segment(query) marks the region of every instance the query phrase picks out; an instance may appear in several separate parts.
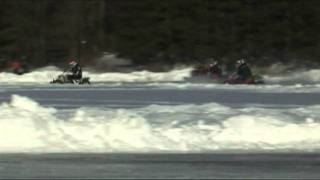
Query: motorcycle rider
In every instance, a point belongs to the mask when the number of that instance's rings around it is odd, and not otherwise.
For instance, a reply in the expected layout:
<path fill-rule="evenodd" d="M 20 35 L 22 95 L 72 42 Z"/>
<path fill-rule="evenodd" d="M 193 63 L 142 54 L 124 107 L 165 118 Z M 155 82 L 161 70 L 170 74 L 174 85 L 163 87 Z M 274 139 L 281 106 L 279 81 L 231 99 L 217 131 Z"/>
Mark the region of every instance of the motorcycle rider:
<path fill-rule="evenodd" d="M 67 72 L 71 73 L 67 75 L 68 80 L 72 81 L 76 80 L 80 80 L 82 77 L 82 69 L 80 65 L 77 61 L 73 60 L 69 62 L 69 66 L 66 72 Z"/>
<path fill-rule="evenodd" d="M 219 62 L 215 60 L 216 61 L 214 61 L 210 64 L 209 65 L 208 72 L 210 77 L 211 76 L 213 78 L 220 78 L 222 75 L 222 70 Z"/>
<path fill-rule="evenodd" d="M 253 83 L 254 80 L 251 69 L 250 68 L 247 63 L 246 63 L 244 59 L 240 59 L 242 60 L 238 60 L 236 64 L 237 69 L 236 74 L 237 75 L 236 80 L 238 82 L 245 83 L 249 83 L 247 84 Z"/>

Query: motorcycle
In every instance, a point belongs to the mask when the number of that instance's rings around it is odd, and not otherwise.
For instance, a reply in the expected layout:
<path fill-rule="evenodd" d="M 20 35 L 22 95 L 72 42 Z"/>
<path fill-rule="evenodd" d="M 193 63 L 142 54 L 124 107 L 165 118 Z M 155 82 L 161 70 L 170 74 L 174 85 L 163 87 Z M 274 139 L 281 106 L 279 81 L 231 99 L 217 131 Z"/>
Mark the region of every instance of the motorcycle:
<path fill-rule="evenodd" d="M 252 84 L 256 85 L 261 84 L 265 84 L 264 80 L 263 80 L 262 76 L 256 75 L 253 76 L 253 77 L 245 79 L 239 78 L 237 74 L 236 73 L 229 75 L 226 74 L 222 75 L 217 75 L 210 73 L 208 68 L 204 66 L 197 66 L 191 73 L 191 77 L 187 79 L 188 81 L 197 82 L 212 82 L 220 84 Z"/>
<path fill-rule="evenodd" d="M 52 80 L 50 83 L 53 84 L 91 84 L 90 79 L 89 77 L 86 77 L 78 79 L 72 79 L 68 78 L 68 76 L 69 74 L 64 73 L 59 75 L 58 76 L 57 78 Z"/>
<path fill-rule="evenodd" d="M 239 76 L 235 74 L 230 75 L 227 79 L 227 80 L 224 81 L 225 84 L 255 84 L 253 85 L 261 84 L 265 84 L 265 83 L 262 77 L 257 75 L 255 75 L 249 78 L 245 79 L 239 78 Z"/>

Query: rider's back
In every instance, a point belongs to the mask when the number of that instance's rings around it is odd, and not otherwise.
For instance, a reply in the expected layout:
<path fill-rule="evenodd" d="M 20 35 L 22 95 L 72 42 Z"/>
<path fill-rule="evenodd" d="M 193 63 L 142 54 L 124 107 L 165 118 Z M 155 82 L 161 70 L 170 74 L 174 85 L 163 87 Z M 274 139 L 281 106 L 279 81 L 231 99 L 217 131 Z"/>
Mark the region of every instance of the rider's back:
<path fill-rule="evenodd" d="M 251 70 L 247 64 L 243 64 L 239 66 L 237 70 L 238 77 L 239 75 L 240 77 L 245 79 L 250 78 L 252 77 L 252 73 Z"/>

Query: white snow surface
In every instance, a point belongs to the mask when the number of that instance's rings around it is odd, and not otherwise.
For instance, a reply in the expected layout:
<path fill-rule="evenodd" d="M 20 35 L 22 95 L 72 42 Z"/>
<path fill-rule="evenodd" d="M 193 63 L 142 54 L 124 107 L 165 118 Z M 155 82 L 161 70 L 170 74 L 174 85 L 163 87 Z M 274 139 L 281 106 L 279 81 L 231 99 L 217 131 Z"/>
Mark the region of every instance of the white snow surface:
<path fill-rule="evenodd" d="M 297 108 L 282 109 L 262 108 L 232 108 L 214 103 L 210 103 L 199 105 L 189 104 L 172 106 L 168 105 L 152 105 L 140 108 L 126 109 L 119 108 L 115 109 L 99 107 L 84 107 L 68 110 L 60 110 L 49 107 L 43 107 L 35 101 L 26 97 L 13 95 L 10 102 L 0 104 L 0 152 L 5 153 L 25 152 L 32 153 L 65 152 L 187 152 L 200 152 L 233 151 L 237 152 L 246 151 L 317 151 L 320 147 L 320 106 L 309 106 Z"/>

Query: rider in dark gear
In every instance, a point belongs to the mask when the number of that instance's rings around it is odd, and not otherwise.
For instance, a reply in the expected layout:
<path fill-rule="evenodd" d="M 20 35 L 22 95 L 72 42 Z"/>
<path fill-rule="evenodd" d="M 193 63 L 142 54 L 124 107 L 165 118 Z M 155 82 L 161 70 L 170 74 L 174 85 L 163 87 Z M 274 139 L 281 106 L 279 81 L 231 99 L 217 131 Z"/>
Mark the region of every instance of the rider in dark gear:
<path fill-rule="evenodd" d="M 211 77 L 216 78 L 220 78 L 222 75 L 222 70 L 220 65 L 218 61 L 214 61 L 213 63 L 209 64 L 208 72 Z"/>
<path fill-rule="evenodd" d="M 71 61 L 69 64 L 69 66 L 67 72 L 72 73 L 68 75 L 67 74 L 67 78 L 71 81 L 76 80 L 80 80 L 82 77 L 82 71 L 81 67 L 78 62 L 74 61 Z"/>
<path fill-rule="evenodd" d="M 237 61 L 237 76 L 236 80 L 239 82 L 248 83 L 252 83 L 253 81 L 253 77 L 252 72 L 250 68 L 246 62 L 242 59 Z"/>

